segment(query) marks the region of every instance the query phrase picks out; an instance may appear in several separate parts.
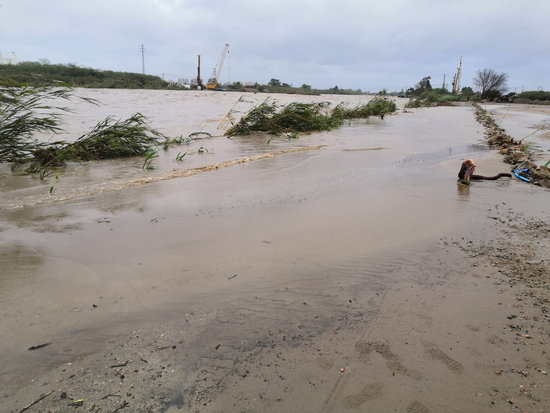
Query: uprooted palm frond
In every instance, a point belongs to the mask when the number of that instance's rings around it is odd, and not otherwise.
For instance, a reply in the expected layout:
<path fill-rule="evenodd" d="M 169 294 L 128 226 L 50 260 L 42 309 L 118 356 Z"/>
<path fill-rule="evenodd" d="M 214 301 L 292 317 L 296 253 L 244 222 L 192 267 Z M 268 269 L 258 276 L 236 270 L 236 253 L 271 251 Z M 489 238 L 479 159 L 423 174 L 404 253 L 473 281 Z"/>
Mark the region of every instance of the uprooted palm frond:
<path fill-rule="evenodd" d="M 367 118 L 371 116 L 383 116 L 396 110 L 395 102 L 381 98 L 376 98 L 366 104 L 352 108 L 348 108 L 343 104 L 336 106 L 333 110 L 329 111 L 330 104 L 325 102 L 317 103 L 291 103 L 279 109 L 276 103 L 265 101 L 253 109 L 224 134 L 229 135 L 245 135 L 257 132 L 263 132 L 274 134 L 330 130 L 341 126 L 346 119 Z"/>
<path fill-rule="evenodd" d="M 82 136 L 72 143 L 58 142 L 36 149 L 33 153 L 34 159 L 30 171 L 49 166 L 61 166 L 67 161 L 88 161 L 146 155 L 151 152 L 151 148 L 159 144 L 166 136 L 148 126 L 145 118 L 141 113 L 137 113 L 125 120 L 114 120 L 111 116 L 98 123 L 89 133 Z"/>
<path fill-rule="evenodd" d="M 59 103 L 63 101 L 68 100 L 74 97 L 71 89 L 63 86 L 57 87 L 40 87 L 20 85 L 10 79 L 0 78 L 0 162 L 7 162 L 22 163 L 32 159 L 32 153 L 41 146 L 33 136 L 38 133 L 59 133 L 62 129 L 62 114 L 71 111 Z M 92 99 L 80 98 L 92 103 L 96 102 Z"/>

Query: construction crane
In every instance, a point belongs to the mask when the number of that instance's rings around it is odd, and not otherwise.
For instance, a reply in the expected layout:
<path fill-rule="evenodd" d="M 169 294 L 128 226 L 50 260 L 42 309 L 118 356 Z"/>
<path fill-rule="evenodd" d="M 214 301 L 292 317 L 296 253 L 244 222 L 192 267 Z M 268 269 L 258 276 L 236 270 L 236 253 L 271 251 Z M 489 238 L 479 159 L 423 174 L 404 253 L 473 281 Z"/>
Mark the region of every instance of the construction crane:
<path fill-rule="evenodd" d="M 214 68 L 212 76 L 213 77 L 208 80 L 206 87 L 206 89 L 216 89 L 218 85 L 218 83 L 221 73 L 224 61 L 229 49 L 229 44 L 225 42 L 225 46 L 224 48 L 218 65 Z"/>

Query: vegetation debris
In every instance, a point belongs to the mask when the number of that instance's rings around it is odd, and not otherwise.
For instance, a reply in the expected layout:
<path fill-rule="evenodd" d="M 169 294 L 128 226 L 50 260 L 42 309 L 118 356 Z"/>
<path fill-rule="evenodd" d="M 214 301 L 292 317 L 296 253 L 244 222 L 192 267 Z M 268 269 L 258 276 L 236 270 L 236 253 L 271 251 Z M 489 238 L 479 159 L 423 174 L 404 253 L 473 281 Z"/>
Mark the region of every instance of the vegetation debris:
<path fill-rule="evenodd" d="M 530 145 L 522 144 L 522 141 L 516 141 L 501 128 L 496 123 L 488 111 L 484 110 L 479 104 L 474 103 L 476 120 L 485 127 L 485 135 L 489 146 L 498 148 L 501 154 L 504 155 L 504 162 L 514 165 L 514 170 L 525 169 L 529 169 L 529 182 L 539 186 L 550 187 L 550 170 L 548 167 L 550 161 L 543 165 L 538 166 L 532 161 L 531 156 Z"/>
<path fill-rule="evenodd" d="M 62 130 L 61 125 L 61 114 L 70 111 L 67 107 L 50 102 L 68 100 L 72 97 L 71 91 L 64 87 L 42 87 L 20 86 L 10 79 L 0 78 L 0 162 L 22 163 L 33 158 L 32 153 L 40 146 L 34 138 L 34 133 L 58 133 Z"/>
<path fill-rule="evenodd" d="M 22 85 L 10 79 L 0 77 L 0 162 L 12 163 L 12 171 L 23 164 L 31 164 L 25 171 L 29 173 L 40 173 L 41 181 L 52 173 L 46 169 L 64 166 L 67 161 L 79 162 L 136 156 L 145 156 L 143 169 L 154 169 L 150 162 L 158 155 L 153 147 L 161 145 L 166 149 L 170 146 L 190 143 L 194 139 L 211 136 L 208 132 L 195 132 L 186 137 L 169 138 L 148 125 L 146 117 L 140 113 L 136 113 L 124 120 L 117 120 L 110 116 L 96 124 L 92 130 L 72 142 L 59 141 L 46 143 L 40 142 L 35 138 L 36 134 L 50 133 L 56 134 L 62 131 L 62 114 L 71 111 L 67 107 L 58 103 L 64 100 L 71 100 L 74 96 L 71 89 L 60 83 L 56 86 L 36 86 Z M 88 102 L 98 104 L 94 99 L 78 97 Z"/>
<path fill-rule="evenodd" d="M 158 145 L 163 135 L 147 126 L 145 118 L 142 114 L 137 113 L 125 120 L 115 120 L 110 116 L 100 122 L 88 133 L 80 137 L 73 143 L 58 142 L 37 148 L 33 153 L 33 162 L 31 166 L 31 170 L 35 167 L 62 166 L 67 161 L 85 161 L 138 156 L 149 154 L 153 145 Z"/>
<path fill-rule="evenodd" d="M 251 110 L 235 125 L 226 131 L 225 135 L 247 135 L 260 132 L 277 135 L 285 133 L 291 138 L 296 138 L 300 132 L 321 131 L 328 131 L 341 126 L 345 120 L 364 118 L 372 116 L 379 116 L 383 118 L 386 113 L 390 113 L 396 111 L 396 106 L 393 101 L 382 98 L 375 98 L 366 104 L 353 108 L 347 108 L 343 103 L 336 106 L 333 110 L 329 110 L 330 104 L 326 102 L 312 103 L 298 103 L 294 102 L 281 107 L 272 101 L 266 100 Z"/>

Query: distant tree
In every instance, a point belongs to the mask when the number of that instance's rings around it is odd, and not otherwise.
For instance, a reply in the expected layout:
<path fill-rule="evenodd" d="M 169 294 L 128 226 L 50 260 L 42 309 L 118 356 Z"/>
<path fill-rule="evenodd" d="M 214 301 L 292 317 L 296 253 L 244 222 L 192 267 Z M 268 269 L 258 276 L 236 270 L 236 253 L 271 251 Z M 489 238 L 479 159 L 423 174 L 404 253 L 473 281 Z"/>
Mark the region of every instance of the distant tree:
<path fill-rule="evenodd" d="M 380 95 L 384 96 L 388 94 L 387 89 L 383 89 L 379 91 L 378 94 L 379 95 Z"/>
<path fill-rule="evenodd" d="M 499 97 L 508 89 L 506 83 L 509 76 L 505 73 L 496 74 L 495 70 L 486 68 L 477 71 L 476 76 L 474 79 L 474 83 L 481 93 L 481 99 L 493 99 Z"/>
<path fill-rule="evenodd" d="M 269 81 L 268 86 L 276 87 L 280 87 L 281 85 L 281 83 L 279 79 L 275 79 L 273 78 Z"/>
<path fill-rule="evenodd" d="M 312 87 L 311 86 L 307 84 L 303 84 L 301 87 L 303 89 L 307 90 L 311 90 Z"/>
<path fill-rule="evenodd" d="M 464 87 L 463 89 L 462 87 L 461 94 L 469 101 L 470 99 L 475 93 L 471 87 Z"/>
<path fill-rule="evenodd" d="M 432 90 L 432 87 L 430 81 L 431 77 L 427 76 L 422 79 L 415 87 L 413 95 L 420 96 L 426 95 L 428 91 Z"/>
<path fill-rule="evenodd" d="M 451 93 L 446 89 L 444 88 L 434 88 L 433 87 L 432 92 L 434 92 L 434 93 L 442 96 L 443 95 L 447 95 Z"/>
<path fill-rule="evenodd" d="M 284 87 L 288 88 L 292 86 L 291 85 L 287 83 L 285 83 L 283 82 L 281 86 Z"/>
<path fill-rule="evenodd" d="M 330 89 L 329 90 L 330 93 L 334 93 L 336 94 L 340 93 L 340 90 L 338 86 L 336 86 Z"/>
<path fill-rule="evenodd" d="M 408 96 L 414 95 L 415 89 L 411 87 L 406 90 L 405 95 Z"/>
<path fill-rule="evenodd" d="M 516 96 L 520 97 L 518 98 L 533 100 L 550 101 L 550 92 L 540 91 L 527 91 L 523 92 Z"/>

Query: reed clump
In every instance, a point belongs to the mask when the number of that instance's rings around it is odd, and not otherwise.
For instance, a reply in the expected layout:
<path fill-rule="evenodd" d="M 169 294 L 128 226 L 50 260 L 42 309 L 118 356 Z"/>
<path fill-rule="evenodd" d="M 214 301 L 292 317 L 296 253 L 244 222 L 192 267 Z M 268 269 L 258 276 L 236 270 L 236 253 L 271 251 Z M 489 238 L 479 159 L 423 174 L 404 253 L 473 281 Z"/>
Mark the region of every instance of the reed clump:
<path fill-rule="evenodd" d="M 33 159 L 33 152 L 40 146 L 34 138 L 35 133 L 57 133 L 61 131 L 61 114 L 70 110 L 59 103 L 71 98 L 70 90 L 64 87 L 35 87 L 23 85 L 19 85 L 10 79 L 0 78 L 0 162 L 22 163 Z"/>
<path fill-rule="evenodd" d="M 383 98 L 375 98 L 366 104 L 351 108 L 347 108 L 343 103 L 330 110 L 330 104 L 326 102 L 314 103 L 293 103 L 280 107 L 275 102 L 265 101 L 253 109 L 235 125 L 226 131 L 225 135 L 246 135 L 262 132 L 276 135 L 284 133 L 290 134 L 295 133 L 317 131 L 328 131 L 341 126 L 345 120 L 365 118 L 372 116 L 383 116 L 396 110 L 396 106 L 394 102 Z"/>
<path fill-rule="evenodd" d="M 109 117 L 97 123 L 91 131 L 81 136 L 73 142 L 60 141 L 44 143 L 37 140 L 34 135 L 47 133 L 56 134 L 63 131 L 62 124 L 62 114 L 71 111 L 61 103 L 75 97 L 71 89 L 60 83 L 55 86 L 32 86 L 21 84 L 7 78 L 0 78 L 0 162 L 12 163 L 12 171 L 24 164 L 29 165 L 25 172 L 30 173 L 40 173 L 41 179 L 49 174 L 46 168 L 63 166 L 67 161 L 80 162 L 137 156 L 149 156 L 156 146 L 163 145 L 164 149 L 176 145 L 187 144 L 196 139 L 210 135 L 205 132 L 196 132 L 186 137 L 171 138 L 148 126 L 146 117 L 137 112 L 125 120 L 119 120 Z M 98 104 L 94 99 L 77 97 L 93 104 Z"/>
<path fill-rule="evenodd" d="M 332 113 L 332 117 L 339 117 L 344 120 L 361 119 L 365 119 L 374 116 L 379 116 L 383 119 L 387 113 L 392 113 L 396 111 L 396 106 L 395 102 L 384 98 L 377 97 L 365 104 L 351 108 L 347 108 L 342 104 L 336 106 Z"/>
<path fill-rule="evenodd" d="M 46 167 L 61 166 L 67 161 L 75 161 L 79 162 L 147 155 L 153 146 L 159 145 L 162 139 L 167 139 L 164 135 L 149 127 L 146 122 L 146 118 L 141 113 L 137 113 L 124 120 L 116 120 L 110 116 L 98 123 L 89 133 L 82 135 L 73 143 L 58 142 L 37 148 L 32 154 L 33 158 L 30 170 Z"/>
<path fill-rule="evenodd" d="M 324 102 L 318 103 L 291 103 L 285 106 L 280 110 L 278 105 L 274 102 L 265 101 L 254 108 L 235 125 L 225 132 L 226 135 L 246 135 L 259 132 L 264 132 L 275 135 L 285 133 L 330 130 L 341 125 L 341 121 L 331 117 L 327 108 L 329 104 Z"/>

